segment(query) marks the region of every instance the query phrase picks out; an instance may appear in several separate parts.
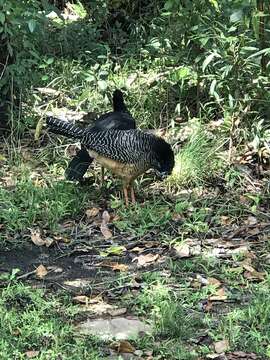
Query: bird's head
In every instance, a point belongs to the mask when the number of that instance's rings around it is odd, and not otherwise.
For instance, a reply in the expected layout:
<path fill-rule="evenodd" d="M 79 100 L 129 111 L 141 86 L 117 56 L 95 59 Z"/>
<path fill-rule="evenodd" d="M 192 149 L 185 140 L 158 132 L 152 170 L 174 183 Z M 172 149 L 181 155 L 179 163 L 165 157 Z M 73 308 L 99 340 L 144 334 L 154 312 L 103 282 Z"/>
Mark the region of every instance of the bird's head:
<path fill-rule="evenodd" d="M 175 164 L 174 155 L 173 151 L 171 147 L 166 141 L 161 138 L 158 138 L 155 144 L 154 149 L 154 162 L 153 166 L 156 174 L 161 180 L 164 180 L 167 176 L 171 174 Z"/>

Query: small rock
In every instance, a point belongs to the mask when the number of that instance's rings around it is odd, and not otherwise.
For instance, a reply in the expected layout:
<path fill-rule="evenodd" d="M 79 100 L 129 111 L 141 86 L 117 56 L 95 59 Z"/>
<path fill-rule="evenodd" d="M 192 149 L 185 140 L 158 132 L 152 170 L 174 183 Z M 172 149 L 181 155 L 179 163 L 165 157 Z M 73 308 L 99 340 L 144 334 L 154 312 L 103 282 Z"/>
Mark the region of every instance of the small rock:
<path fill-rule="evenodd" d="M 95 319 L 88 319 L 77 326 L 78 331 L 84 334 L 97 336 L 103 340 L 113 339 L 114 338 L 118 340 L 125 340 L 132 337 L 132 338 L 137 337 L 142 333 L 148 333 L 152 330 L 149 325 L 145 324 L 137 318 L 131 318 L 118 317 L 111 319 L 101 319 L 103 318 Z"/>

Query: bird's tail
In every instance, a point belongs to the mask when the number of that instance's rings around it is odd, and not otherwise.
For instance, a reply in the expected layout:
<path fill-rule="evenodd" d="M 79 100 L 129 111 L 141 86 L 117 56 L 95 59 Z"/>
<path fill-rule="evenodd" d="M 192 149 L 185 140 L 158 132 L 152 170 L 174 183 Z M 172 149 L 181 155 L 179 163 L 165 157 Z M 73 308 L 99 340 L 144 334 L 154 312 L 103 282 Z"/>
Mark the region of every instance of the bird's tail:
<path fill-rule="evenodd" d="M 47 125 L 49 128 L 49 130 L 56 134 L 58 134 L 77 139 L 81 139 L 84 135 L 85 134 L 85 130 L 73 124 L 71 124 L 66 121 L 61 120 L 53 117 L 47 117 L 46 121 Z"/>
<path fill-rule="evenodd" d="M 126 112 L 127 110 L 124 100 L 123 95 L 123 93 L 119 90 L 118 89 L 114 91 L 113 96 L 113 110 L 115 111 L 119 111 Z"/>

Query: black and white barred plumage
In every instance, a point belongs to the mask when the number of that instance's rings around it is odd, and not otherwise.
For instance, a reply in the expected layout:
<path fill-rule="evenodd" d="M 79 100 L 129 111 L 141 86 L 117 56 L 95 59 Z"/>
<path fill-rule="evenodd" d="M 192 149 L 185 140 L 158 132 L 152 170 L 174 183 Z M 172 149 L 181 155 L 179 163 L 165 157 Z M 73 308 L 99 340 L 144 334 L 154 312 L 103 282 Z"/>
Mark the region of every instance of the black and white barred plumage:
<path fill-rule="evenodd" d="M 123 164 L 140 164 L 144 169 L 153 168 L 166 175 L 170 174 L 174 166 L 174 155 L 170 145 L 164 140 L 152 134 L 146 133 L 135 129 L 122 131 L 114 129 L 102 131 L 92 131 L 86 130 L 62 120 L 51 117 L 47 117 L 47 125 L 52 132 L 77 139 L 88 149 L 94 151 L 100 155 Z"/>
<path fill-rule="evenodd" d="M 102 114 L 94 123 L 84 129 L 91 131 L 103 131 L 111 129 L 126 130 L 135 129 L 136 127 L 135 119 L 132 116 L 128 110 L 125 103 L 122 91 L 117 88 L 113 93 L 113 111 Z M 94 159 L 89 153 L 86 148 L 82 145 L 80 150 L 73 158 L 69 163 L 67 168 L 65 174 L 67 180 L 84 182 L 85 179 L 83 179 L 84 175 Z"/>

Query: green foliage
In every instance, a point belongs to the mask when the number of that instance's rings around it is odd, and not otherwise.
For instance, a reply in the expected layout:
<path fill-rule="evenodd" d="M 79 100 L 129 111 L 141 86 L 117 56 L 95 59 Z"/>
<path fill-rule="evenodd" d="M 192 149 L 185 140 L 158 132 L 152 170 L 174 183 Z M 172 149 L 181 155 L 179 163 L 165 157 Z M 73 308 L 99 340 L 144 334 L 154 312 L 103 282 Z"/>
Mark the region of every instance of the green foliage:
<path fill-rule="evenodd" d="M 241 350 L 254 352 L 263 356 L 267 356 L 267 347 L 270 330 L 270 308 L 268 299 L 269 287 L 269 277 L 267 283 L 263 286 L 257 286 L 254 290 L 255 295 L 251 303 L 246 307 L 242 309 L 236 309 L 228 314 L 222 322 L 221 322 L 219 330 L 221 334 L 226 334 L 226 336 L 234 347 Z"/>
<path fill-rule="evenodd" d="M 219 167 L 218 149 L 222 148 L 222 143 L 221 139 L 218 141 L 210 136 L 202 127 L 196 123 L 188 140 L 175 156 L 175 167 L 171 176 L 168 180 L 168 183 L 176 187 L 202 184 L 205 180 L 214 175 L 220 166 Z"/>
<path fill-rule="evenodd" d="M 115 224 L 118 229 L 122 231 L 131 231 L 134 235 L 138 236 L 142 236 L 148 232 L 166 228 L 167 225 L 171 219 L 171 215 L 169 206 L 162 203 L 155 202 L 154 204 L 145 201 L 144 206 L 138 205 L 134 208 L 128 210 L 122 206 L 117 210 L 120 216 L 120 220 L 116 221 Z M 115 207 L 118 206 L 118 202 L 113 201 L 111 206 Z"/>
<path fill-rule="evenodd" d="M 74 327 L 71 325 L 70 320 L 71 307 L 68 302 L 64 303 L 52 296 L 48 296 L 42 291 L 38 289 L 31 290 L 31 288 L 18 283 L 13 283 L 1 291 L 0 302 L 0 351 L 1 359 L 6 360 L 17 358 L 20 359 L 25 358 L 27 351 L 38 351 L 38 359 L 59 359 L 59 353 L 67 359 L 85 359 L 89 357 L 94 360 L 100 359 L 95 343 L 91 338 L 85 339 L 77 337 Z"/>
<path fill-rule="evenodd" d="M 54 181 L 50 178 L 44 179 L 38 178 L 31 178 L 29 170 L 25 169 L 14 179 L 15 187 L 11 190 L 0 187 L 0 194 L 1 212 L 0 216 L 1 222 L 5 224 L 5 228 L 10 231 L 20 231 L 33 226 L 34 224 L 42 226 L 54 226 L 62 219 L 69 215 L 76 215 L 87 198 L 87 193 L 76 188 L 73 184 L 69 184 L 65 182 Z"/>
<path fill-rule="evenodd" d="M 32 86 L 52 86 L 56 89 L 64 89 L 71 94 L 72 102 L 67 101 L 69 106 L 75 106 L 91 111 L 107 102 L 107 93 L 117 84 L 123 86 L 131 72 L 140 73 L 140 80 L 132 84 L 131 101 L 136 116 L 144 126 L 152 127 L 161 125 L 174 126 L 174 116 L 199 116 L 205 119 L 221 117 L 236 118 L 241 122 L 241 128 L 250 128 L 255 113 L 258 119 L 269 117 L 269 98 L 267 73 L 260 67 L 264 56 L 266 60 L 270 50 L 266 46 L 262 47 L 259 20 L 263 14 L 257 11 L 254 1 L 220 1 L 210 0 L 187 2 L 183 3 L 175 0 L 157 1 L 145 4 L 138 1 L 133 2 L 111 1 L 76 2 L 69 7 L 78 18 L 65 20 L 56 8 L 43 1 L 21 1 L 9 0 L 0 2 L 0 37 L 6 45 L 6 52 L 13 60 L 8 63 L 0 82 L 1 94 L 11 91 L 9 79 L 11 75 L 14 81 L 13 88 L 17 97 L 19 93 L 24 94 L 23 100 L 33 107 Z M 269 20 L 265 17 L 264 45 L 269 39 Z M 54 19 L 47 16 L 52 9 L 60 16 Z M 97 104 L 93 99 L 98 91 L 102 95 Z M 23 122 L 27 115 L 24 110 L 22 116 L 14 121 Z"/>

